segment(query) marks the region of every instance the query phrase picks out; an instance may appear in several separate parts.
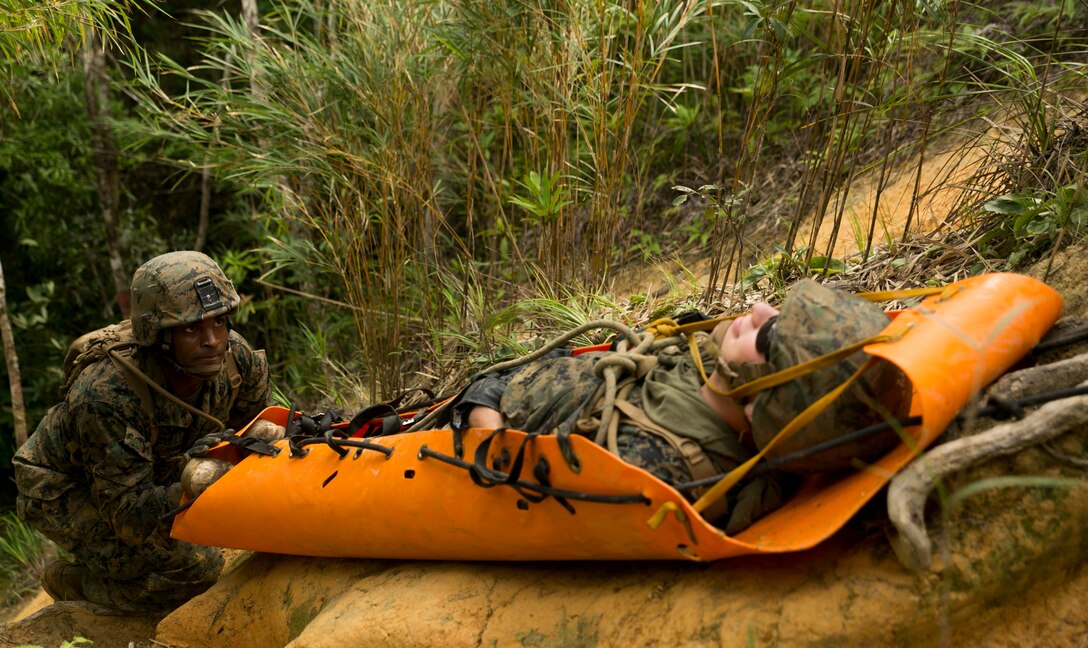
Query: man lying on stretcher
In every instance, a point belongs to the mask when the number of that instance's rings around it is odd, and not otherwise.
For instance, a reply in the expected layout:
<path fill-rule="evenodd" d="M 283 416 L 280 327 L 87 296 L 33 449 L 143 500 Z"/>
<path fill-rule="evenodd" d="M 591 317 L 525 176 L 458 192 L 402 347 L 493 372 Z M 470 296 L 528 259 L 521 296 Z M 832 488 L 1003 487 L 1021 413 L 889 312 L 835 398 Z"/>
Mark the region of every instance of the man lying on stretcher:
<path fill-rule="evenodd" d="M 531 432 L 580 434 L 597 440 L 626 461 L 675 486 L 729 472 L 767 446 L 777 433 L 812 403 L 850 378 L 869 358 L 861 350 L 832 365 L 745 398 L 730 397 L 730 391 L 757 378 L 792 367 L 873 336 L 886 327 L 889 320 L 877 305 L 805 279 L 794 286 L 780 311 L 764 303 L 756 304 L 750 314 L 719 324 L 711 334 L 696 333 L 699 361 L 684 346 L 670 345 L 652 354 L 630 358 L 635 368 L 617 384 L 614 433 L 602 439 L 601 416 L 607 409 L 602 368 L 614 364 L 615 351 L 593 352 L 574 356 L 562 349 L 516 369 L 485 374 L 472 383 L 453 408 L 454 427 L 509 428 Z M 741 482 L 720 505 L 704 509 L 703 515 L 732 535 L 782 504 L 801 474 L 842 469 L 877 458 L 898 441 L 894 430 L 792 462 Z M 768 459 L 784 456 L 851 431 L 908 413 L 912 387 L 899 369 L 885 361 L 878 361 L 814 420 L 765 454 Z"/>

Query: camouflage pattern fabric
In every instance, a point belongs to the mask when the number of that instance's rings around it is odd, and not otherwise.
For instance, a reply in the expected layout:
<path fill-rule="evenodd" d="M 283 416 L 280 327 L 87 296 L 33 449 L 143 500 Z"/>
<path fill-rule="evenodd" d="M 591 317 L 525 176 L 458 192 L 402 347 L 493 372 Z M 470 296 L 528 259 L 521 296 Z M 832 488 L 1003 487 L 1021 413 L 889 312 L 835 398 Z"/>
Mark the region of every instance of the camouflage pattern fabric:
<path fill-rule="evenodd" d="M 768 364 L 771 371 L 779 371 L 875 335 L 886 327 L 889 320 L 879 306 L 859 297 L 840 292 L 807 279 L 795 284 L 780 311 L 769 350 Z M 912 386 L 900 369 L 885 361 L 879 361 L 810 424 L 767 454 L 767 458 L 776 458 L 890 418 L 902 417 L 909 413 Z M 761 449 L 786 425 L 816 400 L 844 382 L 870 358 L 862 350 L 843 361 L 759 394 L 755 400 L 752 428 L 756 444 Z M 887 451 L 899 438 L 893 430 L 791 463 L 782 468 L 803 473 L 833 470 L 850 467 L 856 460 L 870 461 Z"/>
<path fill-rule="evenodd" d="M 187 544 L 169 538 L 169 525 L 161 519 L 179 504 L 181 471 L 185 461 L 184 453 L 198 438 L 217 431 L 213 422 L 195 416 L 153 391 L 154 422 L 142 409 L 139 396 L 108 357 L 83 369 L 63 401 L 52 408 L 14 458 L 18 513 L 22 519 L 69 552 L 94 574 L 84 582 L 84 593 L 90 601 L 123 610 L 139 611 L 175 605 L 213 584 L 222 565 L 219 550 Z M 238 333 L 231 331 L 227 340 L 243 381 L 234 393 L 226 370 L 207 382 L 189 403 L 239 430 L 269 404 L 268 368 L 263 351 L 254 351 Z M 163 372 L 151 349 L 141 348 L 131 358 L 151 378 L 165 385 Z"/>
<path fill-rule="evenodd" d="M 88 492 L 77 489 L 51 500 L 20 496 L 17 501 L 17 514 L 67 551 L 89 570 L 82 581 L 82 590 L 86 600 L 118 610 L 135 613 L 152 613 L 170 610 L 209 588 L 216 580 L 223 566 L 223 557 L 219 549 L 169 539 L 165 533 L 157 533 L 136 544 L 129 544 L 111 530 Z"/>
<path fill-rule="evenodd" d="M 504 391 L 499 408 L 509 426 L 519 430 L 569 434 L 575 431 L 579 415 L 604 382 L 594 374 L 594 365 L 606 352 L 593 352 L 573 357 L 549 359 L 533 362 L 514 375 Z"/>
<path fill-rule="evenodd" d="M 456 429 L 467 427 L 467 418 L 471 409 L 477 406 L 484 406 L 500 412 L 502 397 L 511 379 L 526 366 L 522 365 L 502 371 L 484 374 L 476 379 L 460 394 L 452 408 L 450 424 Z M 551 359 L 571 357 L 572 353 L 569 349 L 556 349 L 544 355 L 534 362 L 543 362 Z"/>
<path fill-rule="evenodd" d="M 547 359 L 535 361 L 509 377 L 498 408 L 511 428 L 531 432 L 580 434 L 593 439 L 596 435 L 597 429 L 578 424 L 586 407 L 596 395 L 604 381 L 593 373 L 596 362 L 608 352 L 592 352 L 573 357 Z M 622 422 L 616 435 L 620 459 L 640 467 L 668 483 L 675 484 L 691 480 L 691 476 L 681 455 L 664 439 Z"/>
<path fill-rule="evenodd" d="M 571 358 L 570 350 L 556 350 L 526 365 L 504 371 L 485 374 L 472 382 L 454 407 L 451 424 L 456 428 L 464 427 L 470 410 L 476 406 L 485 406 L 502 413 L 509 427 L 516 430 L 575 433 L 594 438 L 597 431 L 577 427 L 577 422 L 584 407 L 595 394 L 603 381 L 594 375 L 592 368 L 602 353 L 590 353 Z M 617 442 L 621 459 L 644 468 L 659 478 L 672 484 L 691 480 L 682 458 L 667 442 L 654 435 L 644 434 L 632 426 L 620 424 Z"/>
<path fill-rule="evenodd" d="M 131 287 L 132 328 L 136 342 L 145 346 L 153 343 L 161 330 L 184 324 L 191 324 L 230 313 L 237 309 L 240 299 L 233 285 L 214 261 L 205 255 L 194 251 L 179 251 L 158 256 L 144 263 L 134 274 Z"/>
<path fill-rule="evenodd" d="M 479 401 L 482 394 L 490 394 L 489 402 L 480 402 L 500 411 L 511 428 L 531 432 L 580 434 L 594 439 L 597 426 L 586 424 L 588 406 L 593 403 L 604 381 L 594 374 L 594 364 L 610 352 L 594 352 L 572 357 L 554 357 L 535 361 L 518 370 L 483 376 L 466 391 L 466 397 Z M 633 390 L 628 399 L 633 405 L 644 409 L 653 422 L 677 434 L 697 441 L 721 473 L 731 469 L 753 454 L 753 450 L 742 445 L 736 434 L 705 404 L 699 393 L 701 379 L 686 349 L 665 349 L 659 356 L 659 363 Z M 684 458 L 674 446 L 657 434 L 625 421 L 620 423 L 617 435 L 618 456 L 624 461 L 643 469 L 665 482 L 674 485 L 692 481 L 693 477 Z M 729 495 L 729 515 L 713 522 L 731 533 L 739 532 L 754 520 L 781 505 L 787 487 L 773 474 L 750 479 Z M 703 347 L 704 364 L 710 368 L 717 351 L 715 346 Z M 497 408 L 493 403 L 494 394 L 501 392 Z"/>

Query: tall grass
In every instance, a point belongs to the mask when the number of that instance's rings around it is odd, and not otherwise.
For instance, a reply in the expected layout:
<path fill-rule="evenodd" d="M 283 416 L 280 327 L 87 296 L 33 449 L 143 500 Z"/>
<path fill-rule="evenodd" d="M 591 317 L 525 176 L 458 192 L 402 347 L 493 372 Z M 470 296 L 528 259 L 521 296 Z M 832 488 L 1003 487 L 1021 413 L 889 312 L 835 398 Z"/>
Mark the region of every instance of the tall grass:
<path fill-rule="evenodd" d="M 47 561 L 56 555 L 57 550 L 54 545 L 40 536 L 36 531 L 25 524 L 14 512 L 10 510 L 0 515 L 0 583 L 6 586 L 2 589 L 6 594 L 2 602 L 4 606 L 11 605 L 38 586 L 38 579 Z"/>
<path fill-rule="evenodd" d="M 218 175 L 261 191 L 262 216 L 280 232 L 264 253 L 276 263 L 268 281 L 306 280 L 295 288 L 344 305 L 356 328 L 356 369 L 372 398 L 389 396 L 430 371 L 426 357 L 440 347 L 447 359 L 474 352 L 473 345 L 437 340 L 431 332 L 455 330 L 466 313 L 453 296 L 470 294 L 493 310 L 554 291 L 594 292 L 629 249 L 669 252 L 685 244 L 710 261 L 704 300 L 713 300 L 777 245 L 788 255 L 831 259 L 836 239 L 850 230 L 867 256 L 882 220 L 880 193 L 892 169 L 911 159 L 921 169 L 932 137 L 990 126 L 974 119 L 1010 100 L 1024 106 L 1033 145 L 1045 145 L 1053 122 L 1049 94 L 1084 78 L 1084 7 L 1066 3 L 1056 10 L 1020 13 L 1031 37 L 993 26 L 1002 12 L 960 3 L 791 2 L 683 0 L 612 2 L 521 0 L 386 0 L 371 2 L 279 0 L 254 34 L 230 15 L 209 12 L 198 17 L 207 34 L 204 65 L 187 70 L 167 60 L 137 64 L 151 134 L 203 143 Z M 867 220 L 845 214 L 844 195 L 863 173 L 877 176 L 877 197 Z M 670 207 L 676 185 L 713 187 L 714 218 L 700 207 Z M 182 78 L 189 88 L 183 96 L 169 97 L 157 82 L 159 73 Z M 886 240 L 905 239 L 916 225 L 913 215 L 899 231 L 879 230 Z M 312 317 L 319 321 L 327 308 L 314 305 Z M 708 228 L 706 236 L 689 236 L 693 228 Z M 913 205 L 919 205 L 923 187 L 916 185 Z"/>

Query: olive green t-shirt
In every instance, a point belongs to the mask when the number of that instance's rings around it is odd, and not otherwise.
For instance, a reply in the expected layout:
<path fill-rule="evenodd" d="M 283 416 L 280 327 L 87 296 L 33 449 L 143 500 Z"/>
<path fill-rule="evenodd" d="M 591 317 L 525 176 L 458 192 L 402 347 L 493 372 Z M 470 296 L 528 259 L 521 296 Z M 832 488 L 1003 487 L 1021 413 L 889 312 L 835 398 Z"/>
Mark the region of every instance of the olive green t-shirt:
<path fill-rule="evenodd" d="M 646 375 L 641 390 L 641 407 L 652 421 L 676 434 L 696 441 L 721 471 L 728 471 L 751 457 L 754 453 L 740 441 L 736 433 L 711 408 L 701 396 L 702 377 L 687 346 L 667 348 L 658 353 L 658 365 Z M 711 343 L 704 341 L 700 347 L 704 370 L 709 374 L 714 370 L 717 352 Z"/>

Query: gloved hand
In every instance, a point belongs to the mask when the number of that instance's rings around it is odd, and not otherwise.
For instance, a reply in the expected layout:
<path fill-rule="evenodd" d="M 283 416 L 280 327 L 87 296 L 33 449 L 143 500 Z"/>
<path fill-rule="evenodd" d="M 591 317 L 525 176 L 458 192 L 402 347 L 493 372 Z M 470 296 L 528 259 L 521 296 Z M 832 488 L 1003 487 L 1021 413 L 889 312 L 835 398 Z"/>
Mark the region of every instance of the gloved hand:
<path fill-rule="evenodd" d="M 242 436 L 247 437 L 254 437 L 262 439 L 270 443 L 284 438 L 286 432 L 285 427 L 264 419 L 258 419 L 249 425 Z"/>
<path fill-rule="evenodd" d="M 234 466 L 230 462 L 218 459 L 206 457 L 194 457 L 187 463 L 182 472 L 180 485 L 185 494 L 192 498 L 197 497 Z"/>

